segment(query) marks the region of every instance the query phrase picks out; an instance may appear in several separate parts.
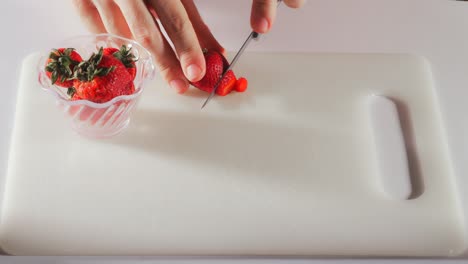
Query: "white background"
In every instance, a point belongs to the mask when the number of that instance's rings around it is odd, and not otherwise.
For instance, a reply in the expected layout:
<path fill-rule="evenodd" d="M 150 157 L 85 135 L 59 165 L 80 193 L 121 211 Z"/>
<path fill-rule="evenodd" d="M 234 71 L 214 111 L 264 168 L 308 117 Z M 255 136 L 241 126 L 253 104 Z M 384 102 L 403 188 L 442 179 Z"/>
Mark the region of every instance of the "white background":
<path fill-rule="evenodd" d="M 281 51 L 340 52 L 400 52 L 424 55 L 432 64 L 446 130 L 448 136 L 450 152 L 459 185 L 468 190 L 468 142 L 466 138 L 468 131 L 468 106 L 466 102 L 468 98 L 468 2 L 449 0 L 309 0 L 306 6 L 300 10 L 281 9 L 277 22 L 272 32 L 259 42 L 249 47 L 250 50 Z M 9 143 L 12 125 L 19 68 L 22 58 L 32 52 L 50 48 L 51 44 L 64 38 L 87 32 L 80 22 L 71 5 L 71 1 L 59 0 L 3 0 L 1 4 L 0 27 L 1 38 L 0 45 L 0 78 L 1 82 L 0 107 L 0 179 L 4 178 L 6 169 Z M 250 0 L 198 0 L 199 7 L 207 23 L 227 50 L 236 50 L 244 40 L 249 32 Z M 464 211 L 468 213 L 468 191 L 461 192 L 464 202 Z"/>

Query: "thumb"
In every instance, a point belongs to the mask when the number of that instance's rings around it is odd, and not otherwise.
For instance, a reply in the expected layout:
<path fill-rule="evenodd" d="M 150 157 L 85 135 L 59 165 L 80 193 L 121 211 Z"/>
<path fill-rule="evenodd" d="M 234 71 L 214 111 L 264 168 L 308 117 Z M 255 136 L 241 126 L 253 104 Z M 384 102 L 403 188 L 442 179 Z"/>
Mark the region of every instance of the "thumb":
<path fill-rule="evenodd" d="M 252 6 L 251 19 L 251 26 L 253 30 L 259 33 L 267 33 L 270 29 L 274 21 L 276 14 L 277 0 L 253 0 Z"/>

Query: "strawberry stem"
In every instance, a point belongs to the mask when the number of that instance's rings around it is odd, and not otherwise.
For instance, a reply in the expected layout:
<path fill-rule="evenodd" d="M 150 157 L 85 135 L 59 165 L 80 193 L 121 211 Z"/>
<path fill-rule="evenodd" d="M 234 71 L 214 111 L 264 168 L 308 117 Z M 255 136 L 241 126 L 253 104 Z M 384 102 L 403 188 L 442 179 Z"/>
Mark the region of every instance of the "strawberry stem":
<path fill-rule="evenodd" d="M 76 92 L 76 89 L 73 87 L 69 87 L 67 90 L 67 95 L 70 95 L 68 96 L 73 97 L 73 96 Z"/>
<path fill-rule="evenodd" d="M 60 82 L 64 82 L 72 78 L 73 78 L 73 74 L 72 69 L 74 66 L 78 65 L 78 62 L 72 59 L 71 56 L 74 49 L 72 48 L 66 48 L 65 50 L 61 51 L 57 49 L 53 49 L 49 56 L 50 61 L 45 68 L 46 71 L 51 73 L 51 80 L 54 85 L 59 79 L 60 76 Z"/>
<path fill-rule="evenodd" d="M 115 69 L 115 66 L 107 67 L 99 67 L 99 63 L 101 62 L 103 55 L 103 49 L 101 46 L 98 53 L 93 53 L 88 60 L 83 61 L 77 65 L 77 68 L 73 77 L 81 81 L 92 81 L 96 77 L 102 77 L 107 75 Z"/>
<path fill-rule="evenodd" d="M 132 47 L 128 48 L 127 47 L 126 45 L 122 45 L 119 51 L 113 53 L 113 56 L 120 60 L 125 66 L 127 68 L 134 68 L 135 66 L 134 62 L 138 61 L 137 60 L 135 56 L 131 51 Z"/>

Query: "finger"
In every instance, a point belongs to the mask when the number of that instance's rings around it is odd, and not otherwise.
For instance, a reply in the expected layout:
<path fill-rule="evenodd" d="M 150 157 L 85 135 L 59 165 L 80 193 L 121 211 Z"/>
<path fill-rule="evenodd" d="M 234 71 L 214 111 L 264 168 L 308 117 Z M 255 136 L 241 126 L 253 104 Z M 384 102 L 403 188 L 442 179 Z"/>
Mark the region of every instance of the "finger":
<path fill-rule="evenodd" d="M 303 6 L 305 4 L 306 0 L 283 0 L 283 1 L 288 7 L 295 8 L 299 8 Z"/>
<path fill-rule="evenodd" d="M 166 31 L 174 46 L 182 68 L 187 79 L 193 82 L 198 81 L 205 75 L 205 62 L 203 54 L 195 32 L 187 13 L 183 5 L 179 0 L 163 1 L 151 0 L 150 2 L 158 15 L 162 25 Z"/>
<path fill-rule="evenodd" d="M 106 32 L 106 30 L 99 13 L 97 9 L 91 0 L 72 0 L 73 4 L 85 26 L 93 33 L 97 34 Z"/>
<path fill-rule="evenodd" d="M 159 71 L 161 75 L 167 83 L 179 93 L 183 93 L 188 89 L 189 85 L 180 66 L 180 64 L 175 55 L 170 45 L 161 33 L 155 20 L 143 1 L 127 0 L 118 0 L 117 2 L 129 26 L 131 32 L 135 40 L 141 44 L 153 54 Z"/>
<path fill-rule="evenodd" d="M 154 20 L 160 19 L 159 18 L 154 9 L 146 0 L 145 3 L 145 4 L 147 8 L 150 12 L 151 15 L 153 16 Z"/>
<path fill-rule="evenodd" d="M 182 4 L 183 4 L 186 10 L 191 22 L 193 26 L 199 42 L 202 48 L 210 50 L 215 50 L 219 52 L 224 53 L 224 48 L 220 44 L 215 38 L 209 28 L 205 23 L 202 18 L 196 6 L 192 0 L 182 0 Z"/>
<path fill-rule="evenodd" d="M 251 22 L 251 26 L 253 30 L 259 33 L 267 33 L 270 29 L 274 21 L 276 14 L 277 0 L 253 0 L 252 5 Z"/>
<path fill-rule="evenodd" d="M 128 38 L 132 36 L 125 19 L 123 16 L 121 11 L 117 4 L 112 0 L 94 0 L 94 3 L 101 16 L 104 25 L 108 33 Z"/>

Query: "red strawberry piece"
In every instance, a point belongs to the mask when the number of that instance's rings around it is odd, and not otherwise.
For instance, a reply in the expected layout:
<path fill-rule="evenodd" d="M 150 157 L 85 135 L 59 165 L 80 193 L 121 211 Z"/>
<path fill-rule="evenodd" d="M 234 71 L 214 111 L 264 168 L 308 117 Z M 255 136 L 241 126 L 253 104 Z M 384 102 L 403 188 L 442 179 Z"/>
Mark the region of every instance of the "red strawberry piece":
<path fill-rule="evenodd" d="M 113 55 L 114 53 L 119 51 L 119 49 L 118 48 L 110 47 L 105 47 L 107 48 L 103 48 L 103 55 Z"/>
<path fill-rule="evenodd" d="M 242 77 L 240 78 L 236 81 L 235 87 L 235 91 L 239 92 L 243 92 L 247 89 L 248 85 L 248 83 L 247 79 L 246 79 Z"/>
<path fill-rule="evenodd" d="M 75 92 L 79 98 L 97 103 L 103 103 L 109 101 L 118 96 L 127 94 L 127 85 L 132 82 L 132 78 L 123 64 L 120 60 L 112 56 L 104 55 L 102 47 L 97 54 L 95 53 L 87 60 L 80 63 L 76 68 L 74 78 L 73 87 L 69 89 L 69 94 L 73 97 Z"/>
<path fill-rule="evenodd" d="M 127 68 L 127 70 L 132 78 L 132 80 L 134 80 L 136 76 L 137 70 L 136 65 L 135 67 Z"/>
<path fill-rule="evenodd" d="M 197 82 L 193 82 L 192 85 L 201 90 L 211 93 L 220 78 L 225 70 L 229 67 L 229 64 L 225 57 L 220 53 L 216 51 L 205 51 L 206 70 L 206 74 L 201 80 Z M 219 95 L 224 96 L 230 93 L 232 90 L 245 91 L 247 87 L 247 80 L 244 78 L 237 80 L 234 72 L 231 70 L 226 73 L 226 74 L 222 80 L 220 81 L 219 86 L 216 92 Z"/>
<path fill-rule="evenodd" d="M 222 74 L 224 69 L 223 56 L 215 51 L 207 51 L 205 53 L 206 71 L 205 75 L 200 81 L 194 82 L 191 84 L 201 90 L 205 91 L 210 93 L 215 85 Z"/>
<path fill-rule="evenodd" d="M 133 82 L 129 83 L 125 89 L 125 93 L 126 95 L 130 95 L 134 93 L 135 91 L 135 86 Z"/>
<path fill-rule="evenodd" d="M 72 101 L 83 100 L 81 97 L 79 97 L 77 93 L 75 93 L 71 95 L 71 99 Z M 69 92 L 74 91 L 71 89 L 69 89 Z"/>
<path fill-rule="evenodd" d="M 231 92 L 234 88 L 236 84 L 236 78 L 231 69 L 230 71 L 228 71 L 220 83 L 218 88 L 215 93 L 221 96 L 225 96 Z"/>
<path fill-rule="evenodd" d="M 55 49 L 49 54 L 49 57 L 46 62 L 45 70 L 47 75 L 55 85 L 67 88 L 71 87 L 73 84 L 73 72 L 75 67 L 82 61 L 82 57 L 72 48 L 61 48 Z"/>
<path fill-rule="evenodd" d="M 122 45 L 120 49 L 115 48 L 111 47 L 107 48 L 104 48 L 103 54 L 106 55 L 112 55 L 121 61 L 125 66 L 132 77 L 132 79 L 135 79 L 136 73 L 136 59 L 135 55 L 131 52 L 131 48 L 129 48 L 125 45 Z"/>
<path fill-rule="evenodd" d="M 205 55 L 206 67 L 206 72 L 204 77 L 199 81 L 191 83 L 194 86 L 201 90 L 211 93 L 218 80 L 221 76 L 224 70 L 224 62 L 225 58 L 219 53 L 215 51 L 206 51 L 204 55 Z"/>

